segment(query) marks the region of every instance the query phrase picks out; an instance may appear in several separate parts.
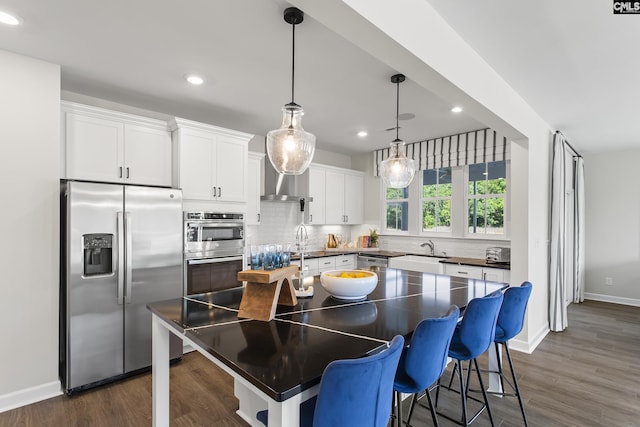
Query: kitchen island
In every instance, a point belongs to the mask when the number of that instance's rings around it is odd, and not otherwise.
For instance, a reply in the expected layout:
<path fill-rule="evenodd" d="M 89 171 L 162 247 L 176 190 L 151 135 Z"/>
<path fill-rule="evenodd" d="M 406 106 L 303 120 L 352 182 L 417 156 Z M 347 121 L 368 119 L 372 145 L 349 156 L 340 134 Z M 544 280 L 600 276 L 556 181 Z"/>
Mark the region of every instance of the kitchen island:
<path fill-rule="evenodd" d="M 153 414 L 154 426 L 167 426 L 169 417 L 169 334 L 173 333 L 191 345 L 234 378 L 235 394 L 241 404 L 237 413 L 251 425 L 261 425 L 254 417 L 259 410 L 269 409 L 269 425 L 298 426 L 300 403 L 317 393 L 318 384 L 325 367 L 333 360 L 359 357 L 379 351 L 398 333 L 408 338 L 423 318 L 444 316 L 452 303 L 462 308 L 472 299 L 506 287 L 506 284 L 385 268 L 378 268 L 377 272 L 379 279 L 377 287 L 365 301 L 349 302 L 336 300 L 324 291 L 317 276 L 312 278 L 315 294 L 312 298 L 300 298 L 294 307 L 279 306 L 274 321 L 263 322 L 237 318 L 243 288 L 238 288 L 171 300 L 148 305 L 153 314 Z"/>

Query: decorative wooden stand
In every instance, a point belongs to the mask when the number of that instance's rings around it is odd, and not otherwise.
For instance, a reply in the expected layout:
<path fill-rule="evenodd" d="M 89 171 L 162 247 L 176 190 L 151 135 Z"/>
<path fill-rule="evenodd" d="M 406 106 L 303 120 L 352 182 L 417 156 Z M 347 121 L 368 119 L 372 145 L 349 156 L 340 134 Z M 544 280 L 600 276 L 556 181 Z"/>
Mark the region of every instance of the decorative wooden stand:
<path fill-rule="evenodd" d="M 298 303 L 293 284 L 293 277 L 298 271 L 298 266 L 289 266 L 283 268 L 270 271 L 260 270 L 245 270 L 238 273 L 237 276 L 238 281 L 246 281 L 247 283 L 243 293 L 238 315 L 239 318 L 246 318 L 263 321 L 269 321 L 274 318 L 277 304 L 294 306 Z"/>

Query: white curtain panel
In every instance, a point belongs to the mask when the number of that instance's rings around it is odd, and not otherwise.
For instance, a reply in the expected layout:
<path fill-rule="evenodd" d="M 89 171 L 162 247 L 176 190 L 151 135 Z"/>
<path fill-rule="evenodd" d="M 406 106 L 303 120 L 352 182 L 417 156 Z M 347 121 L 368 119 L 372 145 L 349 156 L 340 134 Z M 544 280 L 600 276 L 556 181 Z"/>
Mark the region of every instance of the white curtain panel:
<path fill-rule="evenodd" d="M 550 329 L 557 332 L 563 330 L 568 326 L 566 302 L 565 270 L 566 266 L 565 259 L 565 197 L 567 186 L 566 180 L 565 161 L 566 152 L 562 136 L 556 133 L 553 139 L 552 182 L 552 195 L 550 217 L 550 233 L 549 304 L 549 315 Z"/>
<path fill-rule="evenodd" d="M 585 267 L 585 211 L 584 188 L 584 161 L 582 157 L 575 158 L 575 175 L 574 180 L 575 184 L 574 195 L 575 199 L 574 202 L 575 206 L 574 211 L 574 271 L 573 302 L 578 303 L 584 301 Z"/>
<path fill-rule="evenodd" d="M 567 304 L 571 302 L 578 303 L 584 300 L 585 267 L 584 254 L 585 219 L 584 184 L 584 161 L 564 139 L 561 133 L 555 132 L 553 140 L 552 185 L 550 220 L 549 301 L 549 314 L 550 330 L 555 331 L 562 331 L 568 326 L 567 311 Z"/>

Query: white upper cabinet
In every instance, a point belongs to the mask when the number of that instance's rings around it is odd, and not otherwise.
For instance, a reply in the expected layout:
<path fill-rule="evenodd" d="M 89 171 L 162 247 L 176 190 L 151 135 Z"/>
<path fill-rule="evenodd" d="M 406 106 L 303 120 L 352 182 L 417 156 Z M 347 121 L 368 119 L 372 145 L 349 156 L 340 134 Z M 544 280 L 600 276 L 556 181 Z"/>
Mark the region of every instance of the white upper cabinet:
<path fill-rule="evenodd" d="M 355 172 L 346 172 L 344 180 L 345 196 L 344 211 L 346 218 L 346 223 L 351 224 L 360 224 L 363 222 L 364 212 L 364 178 L 363 174 Z"/>
<path fill-rule="evenodd" d="M 247 184 L 247 202 L 245 224 L 248 225 L 259 225 L 261 220 L 260 202 L 261 188 L 262 166 L 264 160 L 265 154 L 261 153 L 249 152 L 248 159 Z"/>
<path fill-rule="evenodd" d="M 166 122 L 69 102 L 63 102 L 62 106 L 65 153 L 64 177 L 70 179 L 146 185 L 171 186 L 171 139 Z"/>
<path fill-rule="evenodd" d="M 363 174 L 359 172 L 348 170 L 343 170 L 332 168 L 327 168 L 325 183 L 326 187 L 325 196 L 325 216 L 326 224 L 360 224 L 363 220 L 363 201 L 364 179 Z"/>
<path fill-rule="evenodd" d="M 174 156 L 177 160 L 174 164 L 173 185 L 183 189 L 183 198 L 187 200 L 232 202 L 247 203 L 247 176 L 248 154 L 247 149 L 248 141 L 254 136 L 247 134 L 209 125 L 176 118 L 171 124 L 174 144 Z"/>
<path fill-rule="evenodd" d="M 308 204 L 308 210 L 309 214 L 308 219 L 308 223 L 314 225 L 325 224 L 325 168 L 315 165 L 309 165 L 309 196 L 313 198 L 313 201 Z"/>

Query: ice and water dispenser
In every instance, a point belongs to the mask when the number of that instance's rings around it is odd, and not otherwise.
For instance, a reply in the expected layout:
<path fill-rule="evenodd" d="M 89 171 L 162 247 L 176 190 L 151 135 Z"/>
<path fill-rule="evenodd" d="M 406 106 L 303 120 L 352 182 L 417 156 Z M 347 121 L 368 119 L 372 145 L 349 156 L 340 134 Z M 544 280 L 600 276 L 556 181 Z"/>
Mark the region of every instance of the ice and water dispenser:
<path fill-rule="evenodd" d="M 113 273 L 113 264 L 112 260 L 113 252 L 113 234 L 87 234 L 83 236 L 84 255 L 83 270 L 85 276 L 109 275 Z"/>

